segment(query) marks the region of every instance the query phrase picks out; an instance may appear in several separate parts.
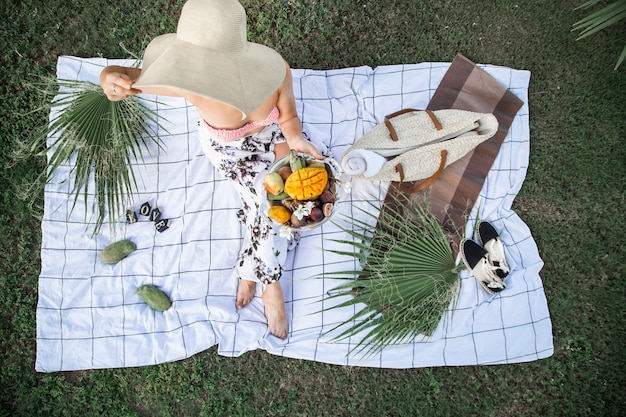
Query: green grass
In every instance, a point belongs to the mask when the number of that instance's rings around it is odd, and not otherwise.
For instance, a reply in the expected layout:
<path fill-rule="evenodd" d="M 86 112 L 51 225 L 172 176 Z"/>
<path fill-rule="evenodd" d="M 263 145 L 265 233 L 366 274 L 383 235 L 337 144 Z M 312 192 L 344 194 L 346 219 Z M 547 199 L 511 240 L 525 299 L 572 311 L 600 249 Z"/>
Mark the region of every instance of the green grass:
<path fill-rule="evenodd" d="M 514 365 L 399 370 L 350 368 L 271 356 L 258 350 L 235 359 L 220 357 L 213 348 L 184 361 L 152 367 L 40 374 L 35 372 L 35 331 L 42 195 L 32 209 L 16 197 L 21 179 L 33 179 L 41 168 L 41 161 L 10 164 L 10 154 L 19 141 L 28 138 L 46 117 L 26 114 L 41 103 L 37 94 L 24 88 L 24 83 L 53 72 L 58 55 L 127 57 L 126 49 L 138 54 L 152 36 L 174 30 L 182 0 L 130 1 L 23 0 L 0 5 L 0 101 L 4 107 L 0 127 L 0 267 L 0 416 L 319 416 L 539 416 L 619 416 L 625 408 L 626 341 L 623 231 L 625 198 L 626 77 L 623 68 L 612 70 L 624 43 L 622 23 L 577 42 L 570 26 L 590 12 L 573 8 L 585 0 L 485 1 L 449 0 L 416 1 L 381 0 L 377 1 L 247 0 L 251 38 L 277 48 L 294 68 L 329 68 L 452 60 L 457 52 L 474 61 L 531 70 L 530 98 L 531 156 L 527 179 L 513 207 L 531 228 L 546 266 L 541 273 L 552 317 L 556 353 L 546 360 Z"/>

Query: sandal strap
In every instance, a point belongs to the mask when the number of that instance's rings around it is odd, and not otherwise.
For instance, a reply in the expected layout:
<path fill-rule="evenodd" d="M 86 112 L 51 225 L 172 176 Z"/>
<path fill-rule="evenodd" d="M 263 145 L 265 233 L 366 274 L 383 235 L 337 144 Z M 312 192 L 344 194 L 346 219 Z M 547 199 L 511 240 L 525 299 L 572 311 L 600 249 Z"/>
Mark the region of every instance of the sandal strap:
<path fill-rule="evenodd" d="M 478 268 L 487 275 L 481 279 L 475 275 L 474 276 L 482 285 L 483 289 L 492 294 L 499 292 L 506 288 L 506 285 L 503 281 L 497 274 L 494 269 L 491 268 L 491 264 L 489 260 L 487 255 L 484 255 L 475 267 Z"/>
<path fill-rule="evenodd" d="M 486 256 L 484 260 L 486 264 L 485 271 L 489 279 L 489 282 L 484 282 L 486 286 L 490 288 L 493 292 L 498 292 L 506 288 L 506 284 L 504 283 L 502 279 L 497 272 L 496 269 L 491 267 L 491 263 Z"/>

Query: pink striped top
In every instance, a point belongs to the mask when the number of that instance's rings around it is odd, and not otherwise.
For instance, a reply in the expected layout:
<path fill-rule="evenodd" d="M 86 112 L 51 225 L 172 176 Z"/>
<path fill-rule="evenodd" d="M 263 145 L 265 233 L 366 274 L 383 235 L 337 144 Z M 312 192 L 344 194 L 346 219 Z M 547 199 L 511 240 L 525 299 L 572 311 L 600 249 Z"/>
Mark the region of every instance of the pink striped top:
<path fill-rule="evenodd" d="M 268 115 L 267 118 L 261 121 L 256 121 L 250 122 L 239 128 L 230 130 L 231 129 L 217 129 L 213 127 L 205 121 L 203 121 L 209 132 L 211 137 L 222 142 L 231 142 L 243 137 L 248 133 L 257 128 L 263 126 L 269 126 L 278 120 L 279 114 L 279 109 L 275 106 Z"/>

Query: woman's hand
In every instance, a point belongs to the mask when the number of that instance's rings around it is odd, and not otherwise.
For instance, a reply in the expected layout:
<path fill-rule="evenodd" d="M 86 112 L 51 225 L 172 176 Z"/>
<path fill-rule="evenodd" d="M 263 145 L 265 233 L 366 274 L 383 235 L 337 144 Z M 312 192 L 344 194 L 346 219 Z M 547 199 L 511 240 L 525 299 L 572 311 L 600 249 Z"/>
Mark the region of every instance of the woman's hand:
<path fill-rule="evenodd" d="M 140 73 L 140 69 L 115 66 L 108 66 L 100 73 L 100 84 L 107 98 L 112 101 L 117 101 L 128 98 L 129 96 L 142 93 L 141 91 L 132 87 L 135 81 L 138 77 Z"/>
<path fill-rule="evenodd" d="M 301 137 L 297 139 L 288 139 L 287 142 L 290 149 L 293 149 L 299 152 L 308 154 L 320 160 L 325 158 L 320 154 L 318 150 L 314 144 Z"/>
<path fill-rule="evenodd" d="M 277 106 L 280 112 L 280 116 L 278 121 L 282 132 L 286 139 L 290 149 L 309 154 L 315 158 L 320 160 L 324 158 L 313 144 L 303 138 L 302 123 L 297 113 L 295 100 L 292 83 L 292 79 L 291 70 L 285 61 L 286 71 L 286 76 L 278 92 Z"/>

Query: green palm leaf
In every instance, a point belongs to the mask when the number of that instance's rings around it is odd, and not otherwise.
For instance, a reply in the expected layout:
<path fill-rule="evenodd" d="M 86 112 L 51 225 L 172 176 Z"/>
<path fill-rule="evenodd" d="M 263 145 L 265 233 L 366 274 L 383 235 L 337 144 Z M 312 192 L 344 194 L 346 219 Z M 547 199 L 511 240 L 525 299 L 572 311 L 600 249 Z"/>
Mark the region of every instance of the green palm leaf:
<path fill-rule="evenodd" d="M 54 116 L 49 124 L 41 129 L 32 142 L 27 154 L 48 157 L 47 169 L 43 176 L 45 182 L 52 180 L 56 171 L 65 164 L 71 164 L 71 173 L 73 201 L 70 212 L 74 209 L 80 197 L 87 201 L 90 194 L 94 195 L 91 209 L 95 214 L 93 234 L 99 233 L 106 214 L 113 220 L 123 217 L 125 204 L 137 189 L 137 179 L 132 169 L 133 160 L 144 163 L 144 150 L 151 141 L 161 148 L 161 142 L 157 134 L 157 129 L 163 129 L 155 112 L 135 97 L 120 101 L 109 101 L 99 85 L 84 81 L 57 79 L 46 79 L 35 85 L 47 97 L 56 97 L 39 108 Z M 85 217 L 89 207 L 85 204 Z"/>
<path fill-rule="evenodd" d="M 327 332 L 341 332 L 332 340 L 341 340 L 359 334 L 363 338 L 351 352 L 363 352 L 367 355 L 379 352 L 386 346 L 408 341 L 421 334 L 428 336 L 438 327 L 444 312 L 455 302 L 460 286 L 459 269 L 455 263 L 449 238 L 429 208 L 426 199 L 419 201 L 407 196 L 397 195 L 391 205 L 382 211 L 371 203 L 371 208 L 359 210 L 366 216 L 370 216 L 376 220 L 376 226 L 369 226 L 366 220 L 352 220 L 356 230 L 341 227 L 353 240 L 333 240 L 333 242 L 349 246 L 348 250 L 328 250 L 336 254 L 355 257 L 362 266 L 362 270 L 342 271 L 324 274 L 324 278 L 337 279 L 345 281 L 331 290 L 325 300 L 344 300 L 322 311 L 356 306 L 360 307 L 353 316 Z"/>
<path fill-rule="evenodd" d="M 598 10 L 573 24 L 572 31 L 576 31 L 580 32 L 576 40 L 579 40 L 596 33 L 626 18 L 626 0 L 618 0 L 610 4 L 604 6 Z M 575 10 L 583 8 L 589 8 L 599 3 L 602 0 L 590 0 L 575 8 Z M 614 69 L 617 70 L 626 57 L 626 46 L 619 57 Z"/>

